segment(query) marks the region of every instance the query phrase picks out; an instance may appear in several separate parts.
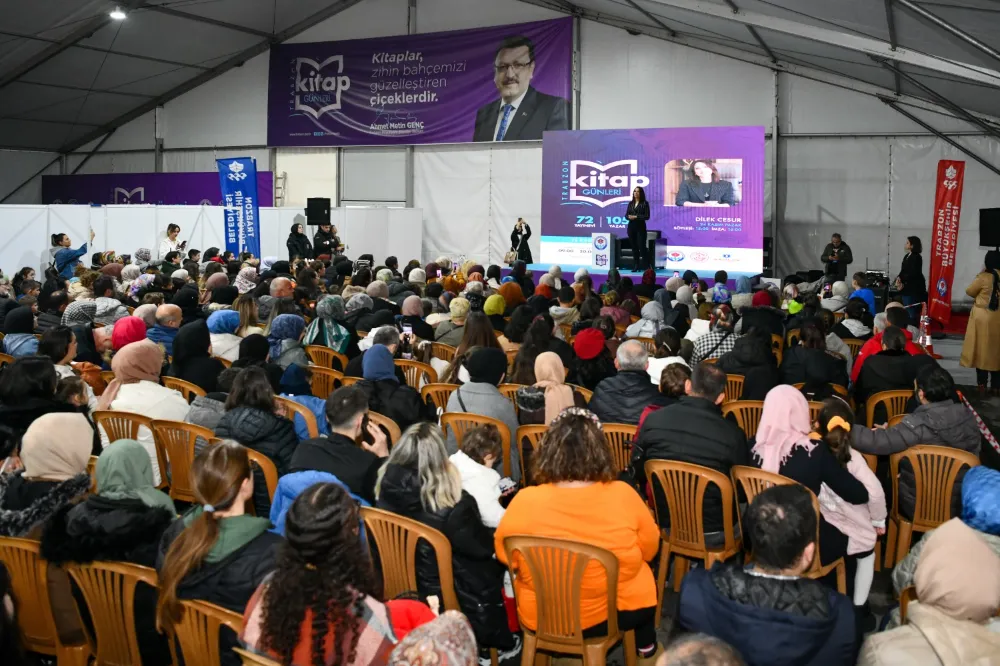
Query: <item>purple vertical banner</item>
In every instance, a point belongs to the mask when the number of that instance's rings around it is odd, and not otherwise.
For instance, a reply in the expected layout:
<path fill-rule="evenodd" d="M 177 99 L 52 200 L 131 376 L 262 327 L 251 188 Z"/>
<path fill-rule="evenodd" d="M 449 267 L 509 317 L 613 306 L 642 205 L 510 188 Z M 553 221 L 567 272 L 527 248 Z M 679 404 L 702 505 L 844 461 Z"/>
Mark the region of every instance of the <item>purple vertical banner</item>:
<path fill-rule="evenodd" d="M 651 208 L 646 230 L 659 231 L 667 243 L 667 270 L 694 270 L 700 274 L 724 269 L 731 273 L 759 274 L 763 267 L 763 233 L 765 132 L 764 127 L 716 127 L 696 128 L 570 131 L 545 133 L 543 147 L 541 263 L 590 264 L 592 233 L 608 233 L 627 238 L 627 209 L 635 187 L 642 187 Z"/>
<path fill-rule="evenodd" d="M 217 172 L 178 172 L 174 173 L 127 173 L 42 176 L 42 204 L 100 204 L 223 205 L 219 188 L 219 177 Z M 273 207 L 273 173 L 257 171 L 257 189 L 260 198 L 259 205 L 265 207 Z"/>
<path fill-rule="evenodd" d="M 336 42 L 281 44 L 271 47 L 268 102 L 268 145 L 275 146 L 397 145 L 483 141 L 541 140 L 543 131 L 569 129 L 572 86 L 572 18 L 469 30 Z"/>

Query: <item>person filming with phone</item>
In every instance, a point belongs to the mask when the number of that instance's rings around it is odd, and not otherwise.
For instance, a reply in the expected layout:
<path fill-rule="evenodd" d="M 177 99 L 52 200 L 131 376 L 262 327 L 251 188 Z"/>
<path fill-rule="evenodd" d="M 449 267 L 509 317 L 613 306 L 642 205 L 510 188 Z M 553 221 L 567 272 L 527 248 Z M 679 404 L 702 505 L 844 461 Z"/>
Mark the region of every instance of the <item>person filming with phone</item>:
<path fill-rule="evenodd" d="M 162 261 L 166 258 L 167 254 L 171 252 L 182 252 L 186 247 L 187 241 L 179 242 L 178 237 L 181 230 L 179 225 L 172 223 L 168 225 L 165 238 L 160 241 L 158 249 L 158 259 Z"/>

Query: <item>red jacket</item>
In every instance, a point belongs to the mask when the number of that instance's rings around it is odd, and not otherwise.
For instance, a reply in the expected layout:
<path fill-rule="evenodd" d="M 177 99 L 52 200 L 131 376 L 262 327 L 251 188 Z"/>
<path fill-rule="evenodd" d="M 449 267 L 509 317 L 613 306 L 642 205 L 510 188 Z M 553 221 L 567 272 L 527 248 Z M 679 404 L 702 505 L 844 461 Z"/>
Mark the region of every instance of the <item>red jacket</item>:
<path fill-rule="evenodd" d="M 877 354 L 882 350 L 882 339 L 883 335 L 880 331 L 866 341 L 860 350 L 852 368 L 851 379 L 852 383 L 857 381 L 864 361 L 867 357 Z M 906 340 L 905 351 L 914 356 L 927 353 L 924 349 L 912 341 L 912 333 L 908 330 L 903 330 Z"/>

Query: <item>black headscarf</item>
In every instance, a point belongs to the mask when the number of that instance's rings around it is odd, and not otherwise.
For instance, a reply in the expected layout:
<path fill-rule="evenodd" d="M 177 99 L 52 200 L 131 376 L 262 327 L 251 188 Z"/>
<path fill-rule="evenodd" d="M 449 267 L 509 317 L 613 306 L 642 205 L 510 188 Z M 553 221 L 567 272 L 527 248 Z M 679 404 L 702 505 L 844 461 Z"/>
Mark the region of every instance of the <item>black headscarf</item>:
<path fill-rule="evenodd" d="M 515 280 L 519 281 L 525 276 L 527 269 L 527 264 L 522 260 L 517 260 L 512 264 L 511 273 Z"/>
<path fill-rule="evenodd" d="M 252 334 L 243 339 L 239 347 L 239 359 L 232 364 L 233 368 L 259 367 L 263 368 L 275 393 L 281 393 L 281 382 L 283 371 L 281 367 L 276 364 L 267 362 L 267 358 L 269 351 L 269 344 L 265 336 L 258 334 Z"/>
<path fill-rule="evenodd" d="M 695 272 L 691 270 L 687 270 L 683 273 L 682 278 L 689 287 L 693 282 L 697 282 L 699 278 Z"/>
<path fill-rule="evenodd" d="M 225 369 L 221 362 L 211 357 L 209 351 L 211 343 L 210 335 L 206 322 L 200 319 L 181 326 L 174 340 L 172 362 L 168 371 L 169 375 L 195 384 L 207 392 L 217 391 L 217 378 Z"/>
<path fill-rule="evenodd" d="M 3 322 L 4 334 L 31 334 L 34 330 L 34 314 L 32 308 L 27 306 L 17 306 L 9 310 Z"/>
<path fill-rule="evenodd" d="M 184 287 L 177 291 L 171 300 L 170 303 L 181 308 L 183 319 L 183 323 L 187 324 L 202 318 L 199 301 L 199 295 L 197 289 Z"/>
<path fill-rule="evenodd" d="M 271 269 L 273 271 L 278 275 L 290 276 L 290 262 L 283 260 L 277 261 L 272 264 Z"/>
<path fill-rule="evenodd" d="M 484 348 L 476 349 L 466 362 L 466 368 L 470 376 L 470 382 L 477 383 L 486 383 L 498 386 L 507 369 L 507 358 L 505 352 L 498 348 Z"/>
<path fill-rule="evenodd" d="M 211 295 L 211 302 L 224 305 L 231 306 L 239 295 L 238 289 L 233 286 L 226 286 L 213 289 Z"/>
<path fill-rule="evenodd" d="M 487 280 L 494 279 L 498 284 L 502 281 L 502 276 L 501 267 L 498 265 L 491 265 L 487 268 L 486 275 Z"/>
<path fill-rule="evenodd" d="M 985 267 L 992 273 L 993 283 L 991 295 L 988 307 L 992 311 L 996 311 L 1000 305 L 1000 274 L 997 273 L 1000 271 L 1000 251 L 992 250 L 987 252 L 985 260 Z"/>

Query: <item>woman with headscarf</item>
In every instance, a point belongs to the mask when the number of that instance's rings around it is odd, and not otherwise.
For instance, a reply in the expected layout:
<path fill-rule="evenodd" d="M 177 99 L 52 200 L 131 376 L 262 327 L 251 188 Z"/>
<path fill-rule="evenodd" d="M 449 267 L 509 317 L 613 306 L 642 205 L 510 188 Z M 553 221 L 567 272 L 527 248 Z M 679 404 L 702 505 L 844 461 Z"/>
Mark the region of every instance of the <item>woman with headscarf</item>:
<path fill-rule="evenodd" d="M 736 281 L 736 287 L 735 291 L 731 296 L 731 304 L 734 310 L 738 313 L 743 308 L 752 306 L 752 289 L 750 279 L 746 276 L 739 276 Z"/>
<path fill-rule="evenodd" d="M 181 326 L 174 340 L 172 362 L 165 374 L 193 383 L 209 393 L 217 391 L 217 378 L 226 368 L 221 362 L 211 356 L 211 339 L 209 330 L 205 321 L 199 320 Z"/>
<path fill-rule="evenodd" d="M 242 295 L 253 291 L 257 285 L 257 270 L 252 266 L 246 266 L 240 270 L 235 281 L 233 286 L 237 288 L 239 294 Z"/>
<path fill-rule="evenodd" d="M 307 235 L 303 233 L 303 224 L 297 223 L 292 225 L 286 244 L 289 255 L 289 264 L 298 259 L 311 259 L 313 255 L 312 250 L 312 246 Z"/>
<path fill-rule="evenodd" d="M 357 331 L 371 331 L 382 326 L 394 325 L 394 317 L 390 311 L 374 311 L 374 304 L 371 298 L 364 292 L 350 297 L 346 304 L 346 321 Z"/>
<path fill-rule="evenodd" d="M 152 470 L 147 453 L 141 444 L 134 440 L 119 440 L 106 448 L 98 459 L 95 470 L 97 493 L 88 496 L 82 503 L 63 505 L 46 523 L 41 536 L 41 555 L 51 565 L 61 566 L 66 563 L 88 564 L 97 561 L 119 562 L 155 568 L 160 539 L 177 514 L 173 501 L 167 494 L 155 488 Z M 152 666 L 165 666 L 171 662 L 166 638 L 157 631 L 155 624 L 156 590 L 141 584 L 135 591 L 134 619 L 142 664 Z M 74 603 L 71 597 L 66 602 Z"/>
<path fill-rule="evenodd" d="M 996 344 L 1000 336 L 1000 251 L 992 250 L 986 253 L 984 272 L 979 273 L 966 290 L 966 294 L 975 300 L 970 316 L 959 364 L 964 367 L 976 368 L 977 382 L 980 394 L 985 396 L 988 380 L 991 391 L 994 396 L 1000 395 L 1000 345 Z"/>
<path fill-rule="evenodd" d="M 147 328 L 144 320 L 134 316 L 128 316 L 117 321 L 112 330 L 112 350 L 117 353 L 122 349 L 129 344 L 147 339 Z"/>
<path fill-rule="evenodd" d="M 527 264 L 523 261 L 519 260 L 514 262 L 511 269 L 510 276 L 521 288 L 525 298 L 529 298 L 534 292 L 535 286 L 532 277 L 527 274 Z"/>
<path fill-rule="evenodd" d="M 656 274 L 654 269 L 648 268 L 643 272 L 640 284 L 634 286 L 633 290 L 636 296 L 644 298 L 651 299 L 656 291 L 661 288 L 656 283 Z"/>
<path fill-rule="evenodd" d="M 527 299 L 517 282 L 513 281 L 502 284 L 498 290 L 498 294 L 504 299 L 505 305 L 505 315 L 509 316 L 517 307 L 525 303 Z"/>
<path fill-rule="evenodd" d="M 135 308 L 132 315 L 142 320 L 146 326 L 147 330 L 157 326 L 156 317 L 156 312 L 158 305 L 148 303 Z"/>
<path fill-rule="evenodd" d="M 506 302 L 501 294 L 493 294 L 486 299 L 484 303 L 484 312 L 488 317 L 495 331 L 503 333 L 506 325 L 504 317 L 504 312 L 506 308 Z"/>
<path fill-rule="evenodd" d="M 491 264 L 487 269 L 485 274 L 487 286 L 492 289 L 497 290 L 500 288 L 502 279 L 502 270 L 499 265 Z"/>
<path fill-rule="evenodd" d="M 227 309 L 231 309 L 232 305 L 239 296 L 237 288 L 233 286 L 226 285 L 212 290 L 209 304 L 203 309 L 208 313 Z M 181 290 L 184 291 L 190 291 L 196 294 L 193 290 Z"/>
<path fill-rule="evenodd" d="M 119 294 L 124 297 L 127 297 L 134 281 L 138 279 L 141 274 L 140 267 L 134 264 L 130 264 L 122 268 L 121 275 L 121 283 L 119 286 Z"/>
<path fill-rule="evenodd" d="M 389 300 L 389 287 L 387 283 L 380 280 L 375 280 L 366 287 L 366 294 L 372 299 L 373 305 L 373 312 L 387 311 L 394 317 L 401 314 L 401 307 Z"/>
<path fill-rule="evenodd" d="M 683 278 L 675 276 L 667 279 L 664 288 L 670 295 L 670 299 L 671 301 L 676 299 L 676 291 L 685 284 Z"/>
<path fill-rule="evenodd" d="M 475 636 L 466 616 L 454 609 L 443 613 L 436 619 L 415 629 L 402 638 L 393 650 L 389 662 L 389 666 L 475 666 L 478 662 L 478 652 Z"/>
<path fill-rule="evenodd" d="M 898 664 L 993 664 L 1000 653 L 1000 638 L 994 617 L 1000 604 L 1000 559 L 978 533 L 956 517 L 926 536 L 914 579 L 916 595 L 919 601 L 910 603 L 907 612 L 907 624 L 887 632 L 871 634 L 864 644 L 858 660 L 859 666 L 894 666 Z"/>
<path fill-rule="evenodd" d="M 308 367 L 309 359 L 301 342 L 305 328 L 305 321 L 300 315 L 282 314 L 275 318 L 272 323 L 268 335 L 271 361 L 285 369 L 294 364 L 304 368 Z"/>
<path fill-rule="evenodd" d="M 177 291 L 170 301 L 170 303 L 181 308 L 182 314 L 182 323 L 187 324 L 198 321 L 204 321 L 205 314 L 199 306 L 198 290 L 185 288 Z"/>
<path fill-rule="evenodd" d="M 145 291 L 149 289 L 155 282 L 156 275 L 150 274 L 142 274 L 133 282 L 129 290 L 128 298 L 135 304 L 140 304 L 140 300 Z"/>
<path fill-rule="evenodd" d="M 681 303 L 688 307 L 690 318 L 692 321 L 698 318 L 699 314 L 697 305 L 694 299 L 694 291 L 690 286 L 684 285 L 686 286 L 679 287 L 676 293 L 676 298 L 675 303 Z"/>
<path fill-rule="evenodd" d="M 604 305 L 600 311 L 600 316 L 608 316 L 612 318 L 616 325 L 629 325 L 631 322 L 631 316 L 628 311 L 621 307 L 617 292 L 613 290 L 607 292 L 601 297 Z"/>
<path fill-rule="evenodd" d="M 163 359 L 163 349 L 152 341 L 144 340 L 126 346 L 113 357 L 112 364 L 115 377 L 99 399 L 97 409 L 136 413 L 154 419 L 184 421 L 189 411 L 189 404 L 177 391 L 163 387 L 159 383 Z M 137 439 L 147 451 L 152 467 L 155 484 L 159 485 L 161 476 L 152 432 L 145 428 L 139 428 Z M 105 447 L 110 443 L 106 432 L 102 429 L 100 434 Z M 175 361 L 181 348 L 175 346 Z"/>
<path fill-rule="evenodd" d="M 404 431 L 410 426 L 420 421 L 429 420 L 428 410 L 419 393 L 414 389 L 399 381 L 397 376 L 392 352 L 385 345 L 375 344 L 363 354 L 363 381 L 357 384 L 365 391 L 368 398 L 369 409 L 390 418 Z"/>
<path fill-rule="evenodd" d="M 115 280 L 120 282 L 124 266 L 123 264 L 116 262 L 106 264 L 100 268 L 99 272 L 103 275 L 111 277 Z"/>
<path fill-rule="evenodd" d="M 566 374 L 564 366 L 558 354 L 551 352 L 543 352 L 535 358 L 534 369 L 535 385 L 518 388 L 515 399 L 518 410 L 518 418 L 521 425 L 537 424 L 548 425 L 568 407 L 586 407 L 586 400 L 581 394 L 565 383 Z M 525 465 L 529 464 L 526 455 Z"/>
<path fill-rule="evenodd" d="M 453 298 L 449 305 L 449 309 L 451 316 L 450 321 L 445 321 L 439 324 L 435 331 L 435 340 L 440 343 L 457 347 L 460 343 L 463 337 L 465 320 L 469 313 L 471 306 L 469 301 L 464 298 Z"/>
<path fill-rule="evenodd" d="M 5 353 L 17 358 L 36 354 L 38 349 L 38 340 L 34 337 L 35 317 L 32 308 L 27 306 L 19 306 L 8 311 L 3 323 L 4 335 L 2 346 Z"/>
<path fill-rule="evenodd" d="M 545 301 L 550 302 L 554 299 L 552 288 L 548 284 L 540 283 L 535 288 L 533 296 L 541 296 Z"/>
<path fill-rule="evenodd" d="M 400 328 L 409 326 L 414 336 L 422 340 L 429 341 L 433 341 L 435 334 L 434 328 L 424 321 L 423 310 L 423 306 L 420 297 L 416 295 L 408 296 L 403 302 L 401 309 L 401 316 L 399 319 Z"/>
<path fill-rule="evenodd" d="M 756 436 L 749 441 L 754 463 L 763 470 L 788 477 L 807 487 L 818 496 L 824 484 L 847 504 L 868 504 L 869 496 L 865 485 L 840 464 L 825 442 L 820 439 L 811 439 L 812 425 L 810 421 L 808 403 L 800 391 L 789 385 L 779 385 L 769 391 L 765 397 L 763 412 Z M 848 537 L 821 516 L 819 548 L 823 566 L 847 555 Z"/>
<path fill-rule="evenodd" d="M 834 312 L 844 312 L 850 296 L 851 291 L 850 286 L 843 280 L 832 283 L 830 295 L 822 298 L 821 305 L 824 309 L 830 310 Z"/>
<path fill-rule="evenodd" d="M 239 349 L 239 358 L 232 364 L 231 368 L 238 369 L 250 367 L 259 367 L 263 368 L 274 393 L 279 394 L 283 392 L 281 382 L 284 372 L 282 368 L 269 360 L 270 346 L 266 337 L 259 334 L 252 334 L 242 339 Z M 290 393 L 297 394 L 303 393 L 302 391 L 286 391 Z"/>
<path fill-rule="evenodd" d="M 643 306 L 640 318 L 637 322 L 630 324 L 626 330 L 625 336 L 631 338 L 636 338 L 640 337 L 653 339 L 656 334 L 664 325 L 664 312 L 659 302 L 655 301 L 651 301 Z"/>
<path fill-rule="evenodd" d="M 207 276 L 204 282 L 204 289 L 201 293 L 199 301 L 201 304 L 206 305 L 210 303 L 212 299 L 212 295 L 215 289 L 229 286 L 228 278 L 220 266 L 220 271 L 211 274 Z"/>
<path fill-rule="evenodd" d="M 234 310 L 219 310 L 211 314 L 206 321 L 210 335 L 210 340 L 213 356 L 220 357 L 232 362 L 236 361 L 239 357 L 239 349 L 242 338 L 235 334 L 240 325 L 240 315 Z"/>
<path fill-rule="evenodd" d="M 307 327 L 303 341 L 305 345 L 323 345 L 339 353 L 347 354 L 348 348 L 352 340 L 352 331 L 339 322 L 345 317 L 345 304 L 342 296 L 327 296 L 323 297 L 316 305 L 316 317 Z"/>
<path fill-rule="evenodd" d="M 606 294 L 611 291 L 618 291 L 621 281 L 621 276 L 619 271 L 616 267 L 609 270 L 604 282 L 599 289 L 599 294 L 602 295 Z"/>

